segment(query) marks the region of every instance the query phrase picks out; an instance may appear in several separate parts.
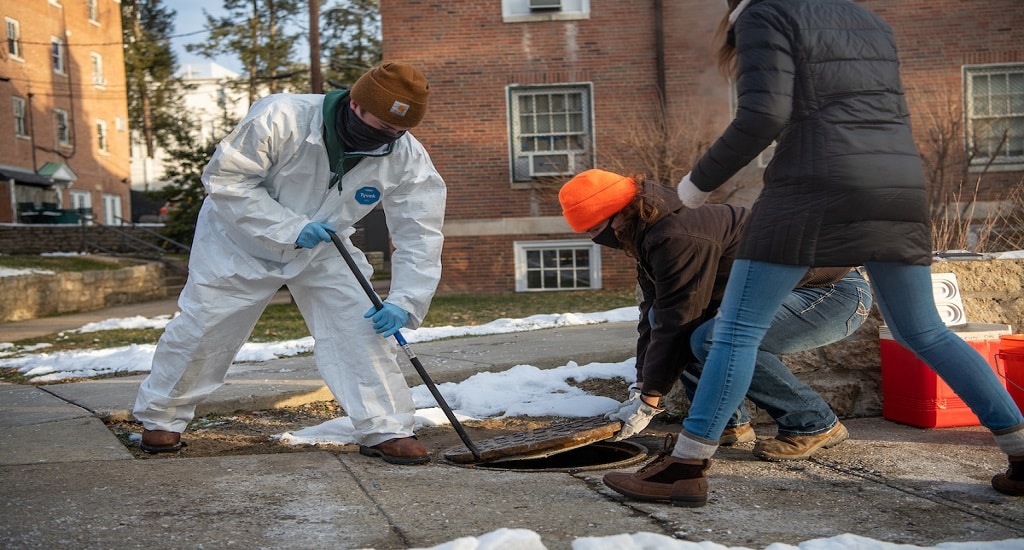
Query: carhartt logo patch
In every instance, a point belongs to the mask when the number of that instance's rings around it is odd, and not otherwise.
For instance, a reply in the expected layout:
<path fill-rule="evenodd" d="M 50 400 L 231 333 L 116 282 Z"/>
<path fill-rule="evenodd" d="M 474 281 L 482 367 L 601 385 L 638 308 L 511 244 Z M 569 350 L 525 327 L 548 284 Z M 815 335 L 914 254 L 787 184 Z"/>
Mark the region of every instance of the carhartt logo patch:
<path fill-rule="evenodd" d="M 390 112 L 393 114 L 404 117 L 410 109 L 410 105 L 396 100 L 391 107 Z"/>

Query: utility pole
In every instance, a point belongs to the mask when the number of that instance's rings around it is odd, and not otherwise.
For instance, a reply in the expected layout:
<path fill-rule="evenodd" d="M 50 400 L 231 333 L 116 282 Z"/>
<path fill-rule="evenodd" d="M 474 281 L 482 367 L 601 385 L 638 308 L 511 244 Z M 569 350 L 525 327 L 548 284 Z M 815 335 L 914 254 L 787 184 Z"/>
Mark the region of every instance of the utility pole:
<path fill-rule="evenodd" d="M 309 39 L 310 49 L 311 93 L 318 94 L 323 94 L 323 81 L 321 71 L 321 53 L 319 24 L 320 8 L 320 4 L 319 0 L 309 0 Z"/>

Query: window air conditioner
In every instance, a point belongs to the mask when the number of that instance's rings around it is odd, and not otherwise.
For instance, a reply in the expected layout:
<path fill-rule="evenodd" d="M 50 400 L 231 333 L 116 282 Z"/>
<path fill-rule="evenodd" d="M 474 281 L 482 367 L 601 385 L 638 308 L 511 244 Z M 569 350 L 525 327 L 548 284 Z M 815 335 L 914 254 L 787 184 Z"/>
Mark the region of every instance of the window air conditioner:
<path fill-rule="evenodd" d="M 531 11 L 544 10 L 561 10 L 561 0 L 528 0 L 528 6 Z"/>

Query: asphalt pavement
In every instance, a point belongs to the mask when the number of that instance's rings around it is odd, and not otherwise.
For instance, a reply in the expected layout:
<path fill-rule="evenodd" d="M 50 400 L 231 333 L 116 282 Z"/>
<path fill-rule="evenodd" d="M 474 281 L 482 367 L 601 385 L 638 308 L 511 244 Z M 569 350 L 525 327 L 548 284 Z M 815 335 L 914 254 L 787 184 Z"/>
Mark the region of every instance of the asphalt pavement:
<path fill-rule="evenodd" d="M 753 458 L 750 444 L 720 449 L 712 465 L 708 506 L 694 509 L 624 500 L 599 481 L 609 469 L 599 466 L 532 470 L 457 466 L 437 455 L 425 466 L 396 466 L 352 452 L 324 451 L 195 458 L 136 459 L 102 420 L 127 418 L 142 375 L 38 386 L 0 384 L 0 541 L 2 548 L 365 548 L 384 549 L 427 548 L 505 528 L 533 530 L 547 549 L 568 549 L 577 539 L 649 532 L 688 541 L 710 541 L 727 546 L 762 548 L 776 542 L 792 544 L 849 533 L 888 542 L 930 546 L 945 542 L 1018 540 L 1024 549 L 1024 498 L 1002 496 L 990 487 L 989 478 L 1007 467 L 987 431 L 979 427 L 919 429 L 876 418 L 844 419 L 852 438 L 808 461 L 769 463 Z M 620 361 L 633 356 L 635 328 L 627 322 L 420 343 L 412 346 L 435 382 L 460 381 L 478 372 L 504 370 L 520 363 L 550 369 L 570 362 Z M 308 356 L 232 366 L 227 383 L 200 406 L 198 415 L 256 410 L 332 399 Z M 93 320 L 174 313 L 174 299 L 75 315 L 0 325 L 0 342 L 71 330 Z M 679 430 L 677 425 L 656 424 L 633 441 L 655 453 L 665 434 Z M 423 383 L 410 365 L 406 372 L 410 386 Z M 760 437 L 771 437 L 773 426 L 755 426 Z"/>

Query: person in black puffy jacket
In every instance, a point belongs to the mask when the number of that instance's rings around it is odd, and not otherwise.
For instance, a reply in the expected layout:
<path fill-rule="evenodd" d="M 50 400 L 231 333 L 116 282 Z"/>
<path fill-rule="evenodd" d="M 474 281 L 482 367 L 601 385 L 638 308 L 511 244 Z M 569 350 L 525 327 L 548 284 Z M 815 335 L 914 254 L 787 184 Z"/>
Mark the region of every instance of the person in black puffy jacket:
<path fill-rule="evenodd" d="M 728 420 L 750 386 L 757 350 L 780 303 L 810 268 L 863 265 L 867 270 L 876 302 L 895 339 L 923 359 L 961 397 L 993 435 L 999 448 L 1009 456 L 1009 470 L 992 478 L 993 488 L 1008 495 L 1024 495 L 1024 417 L 987 362 L 943 323 L 935 307 L 930 274 L 931 234 L 921 162 L 912 138 L 893 32 L 880 18 L 849 0 L 727 0 L 729 10 L 719 28 L 719 65 L 727 75 L 735 77 L 738 101 L 734 120 L 681 181 L 676 192 L 688 208 L 700 207 L 711 193 L 775 141 L 776 154 L 764 174 L 764 188 L 754 207 L 730 274 L 703 374 L 677 442 L 653 463 L 636 474 L 608 474 L 604 480 L 609 487 L 629 497 L 692 506 L 705 505 L 707 494 L 706 470 Z"/>

